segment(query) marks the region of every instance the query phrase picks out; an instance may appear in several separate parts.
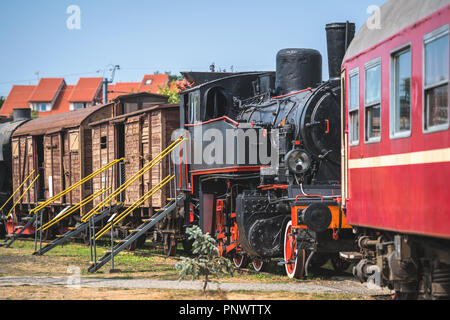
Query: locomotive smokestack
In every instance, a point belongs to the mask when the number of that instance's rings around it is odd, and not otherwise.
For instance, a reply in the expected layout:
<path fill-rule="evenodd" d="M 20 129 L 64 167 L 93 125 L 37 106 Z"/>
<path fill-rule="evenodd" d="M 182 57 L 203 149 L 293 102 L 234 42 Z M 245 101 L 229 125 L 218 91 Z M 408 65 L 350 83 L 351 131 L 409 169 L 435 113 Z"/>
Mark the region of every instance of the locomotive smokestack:
<path fill-rule="evenodd" d="M 311 49 L 283 49 L 278 52 L 276 59 L 276 81 L 275 85 L 277 94 L 280 95 L 288 94 L 292 92 L 305 89 L 309 87 L 314 87 L 322 81 L 322 58 L 319 51 Z"/>
<path fill-rule="evenodd" d="M 14 121 L 23 120 L 30 120 L 31 118 L 31 109 L 29 108 L 14 108 L 13 111 L 13 119 Z"/>
<path fill-rule="evenodd" d="M 328 60 L 329 70 L 329 75 L 330 79 L 339 78 L 341 73 L 341 65 L 346 51 L 350 43 L 353 39 L 355 34 L 355 24 L 347 22 L 345 23 L 332 23 L 326 25 L 327 41 Z"/>

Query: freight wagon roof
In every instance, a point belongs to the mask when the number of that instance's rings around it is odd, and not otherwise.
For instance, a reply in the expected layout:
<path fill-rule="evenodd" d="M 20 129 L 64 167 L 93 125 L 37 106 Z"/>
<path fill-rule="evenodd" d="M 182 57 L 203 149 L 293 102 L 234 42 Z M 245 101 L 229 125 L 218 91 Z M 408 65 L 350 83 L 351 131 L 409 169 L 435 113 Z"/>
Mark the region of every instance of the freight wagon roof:
<path fill-rule="evenodd" d="M 97 111 L 110 104 L 100 105 L 77 110 L 47 116 L 35 119 L 28 122 L 22 126 L 15 132 L 13 136 L 30 135 L 43 135 L 60 131 L 69 128 L 80 126 L 82 122 Z"/>
<path fill-rule="evenodd" d="M 397 33 L 418 21 L 428 16 L 438 10 L 450 4 L 450 0 L 390 0 L 382 6 L 380 9 L 381 29 L 369 29 L 367 23 L 363 25 L 356 36 L 351 43 L 344 58 L 344 62 L 379 44 L 385 40 L 393 36 Z"/>
<path fill-rule="evenodd" d="M 127 118 L 137 115 L 161 109 L 179 108 L 179 104 L 163 104 L 156 102 L 151 105 L 153 106 L 147 108 L 128 113 L 120 115 L 115 117 L 104 119 L 90 123 L 90 126 L 95 126 L 104 123 L 109 122 L 113 122 L 117 121 L 124 120 Z"/>

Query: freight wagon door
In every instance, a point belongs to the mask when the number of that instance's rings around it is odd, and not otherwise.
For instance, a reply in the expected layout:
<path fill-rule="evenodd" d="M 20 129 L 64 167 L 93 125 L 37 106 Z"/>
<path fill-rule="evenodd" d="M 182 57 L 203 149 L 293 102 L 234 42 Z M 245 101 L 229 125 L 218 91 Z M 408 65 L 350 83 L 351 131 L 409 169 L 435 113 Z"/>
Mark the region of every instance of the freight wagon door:
<path fill-rule="evenodd" d="M 116 148 L 117 152 L 116 159 L 124 158 L 125 154 L 125 141 L 124 143 L 125 135 L 125 127 L 123 123 L 119 123 L 115 125 L 116 137 Z M 118 164 L 117 176 L 116 178 L 117 183 L 117 187 L 120 187 L 125 181 L 125 166 L 123 161 Z M 123 192 L 119 194 L 119 201 L 123 202 L 124 200 L 124 196 Z"/>
<path fill-rule="evenodd" d="M 35 159 L 35 168 L 37 168 L 37 173 L 38 171 L 39 177 L 37 183 L 37 193 L 36 193 L 38 202 L 39 201 L 43 201 L 45 198 L 45 186 L 44 163 L 44 149 L 43 136 L 35 136 L 34 139 L 34 144 L 36 148 L 35 151 L 36 156 Z"/>

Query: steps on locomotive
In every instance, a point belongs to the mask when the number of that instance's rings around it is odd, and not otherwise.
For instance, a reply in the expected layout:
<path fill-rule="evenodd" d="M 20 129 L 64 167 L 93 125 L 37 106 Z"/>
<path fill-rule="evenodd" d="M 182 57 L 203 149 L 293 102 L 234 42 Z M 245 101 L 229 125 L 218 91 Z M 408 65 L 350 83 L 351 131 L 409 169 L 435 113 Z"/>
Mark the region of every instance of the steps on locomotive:
<path fill-rule="evenodd" d="M 87 222 L 83 223 L 76 227 L 69 228 L 69 231 L 68 231 L 62 235 L 57 235 L 55 239 L 40 249 L 34 252 L 33 255 L 42 255 L 49 251 L 58 245 L 63 243 L 69 239 L 74 237 L 78 235 L 89 227 L 90 223 L 88 220 Z M 116 212 L 122 208 L 123 204 L 122 203 L 103 209 L 99 214 L 92 217 L 94 225 L 109 215 Z"/>
<path fill-rule="evenodd" d="M 185 200 L 185 196 L 181 195 L 167 204 L 167 205 L 159 210 L 149 219 L 142 219 L 147 220 L 140 225 L 136 229 L 130 230 L 130 234 L 126 238 L 116 241 L 117 245 L 116 245 L 110 250 L 101 258 L 90 266 L 88 270 L 91 274 L 98 270 L 120 252 L 125 249 L 133 243 L 137 239 L 148 231 L 158 223 L 166 216 L 175 210 L 178 206 L 178 204 Z"/>

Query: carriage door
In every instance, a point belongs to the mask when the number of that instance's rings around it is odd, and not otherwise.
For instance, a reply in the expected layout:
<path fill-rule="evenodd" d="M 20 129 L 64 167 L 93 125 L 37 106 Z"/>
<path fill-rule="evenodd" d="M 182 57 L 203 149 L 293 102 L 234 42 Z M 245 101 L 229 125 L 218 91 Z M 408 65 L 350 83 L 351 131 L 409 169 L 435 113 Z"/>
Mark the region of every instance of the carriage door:
<path fill-rule="evenodd" d="M 345 207 L 348 193 L 348 161 L 347 163 L 348 155 L 348 136 L 346 104 L 346 72 L 345 68 L 341 74 L 341 175 L 342 179 L 341 184 L 342 206 Z"/>

